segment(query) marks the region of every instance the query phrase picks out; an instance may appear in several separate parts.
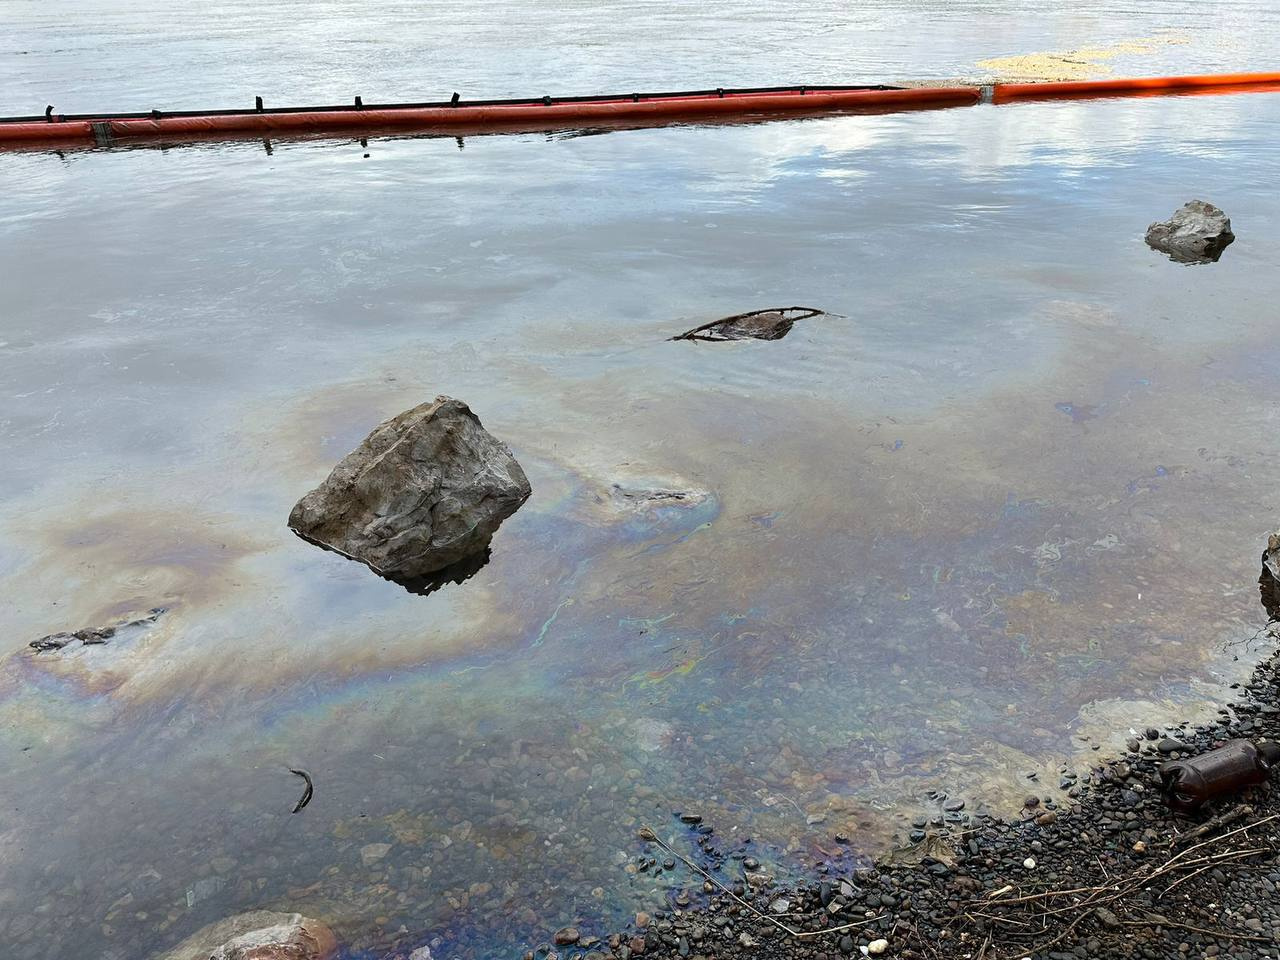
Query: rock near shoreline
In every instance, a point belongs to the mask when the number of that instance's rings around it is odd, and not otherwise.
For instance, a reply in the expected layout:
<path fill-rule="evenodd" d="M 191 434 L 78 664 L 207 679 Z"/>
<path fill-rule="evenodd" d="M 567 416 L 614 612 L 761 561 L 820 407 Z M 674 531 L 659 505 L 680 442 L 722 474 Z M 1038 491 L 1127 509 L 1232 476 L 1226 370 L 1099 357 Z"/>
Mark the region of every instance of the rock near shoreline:
<path fill-rule="evenodd" d="M 333 960 L 337 957 L 338 945 L 335 936 L 325 924 L 297 913 L 279 913 L 262 910 L 237 915 L 206 926 L 173 949 L 157 956 L 152 960 Z"/>
<path fill-rule="evenodd" d="M 1261 602 L 1271 622 L 1280 621 L 1280 532 L 1270 535 L 1267 547 L 1262 556 L 1262 569 L 1258 580 Z"/>

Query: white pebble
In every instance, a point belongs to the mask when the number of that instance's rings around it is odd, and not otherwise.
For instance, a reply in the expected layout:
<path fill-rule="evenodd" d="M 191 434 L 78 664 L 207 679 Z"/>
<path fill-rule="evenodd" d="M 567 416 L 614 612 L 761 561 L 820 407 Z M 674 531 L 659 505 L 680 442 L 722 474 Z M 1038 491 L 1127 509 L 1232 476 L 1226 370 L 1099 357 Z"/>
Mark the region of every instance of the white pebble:
<path fill-rule="evenodd" d="M 869 955 L 879 955 L 884 953 L 888 948 L 889 944 L 886 939 L 881 938 L 873 941 L 867 945 L 866 950 Z"/>
<path fill-rule="evenodd" d="M 1023 867 L 1029 870 L 1036 868 L 1036 862 L 1034 858 L 1028 857 L 1023 862 Z"/>

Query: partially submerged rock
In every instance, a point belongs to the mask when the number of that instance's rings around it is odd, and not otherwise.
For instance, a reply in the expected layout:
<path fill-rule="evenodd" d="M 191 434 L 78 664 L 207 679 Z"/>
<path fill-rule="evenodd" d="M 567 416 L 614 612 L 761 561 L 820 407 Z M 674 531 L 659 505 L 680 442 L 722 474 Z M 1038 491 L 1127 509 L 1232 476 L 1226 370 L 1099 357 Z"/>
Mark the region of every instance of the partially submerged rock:
<path fill-rule="evenodd" d="M 795 322 L 824 314 L 822 310 L 805 307 L 787 307 L 759 310 L 723 318 L 703 325 L 671 338 L 673 340 L 691 340 L 709 342 L 721 342 L 748 339 L 775 340 L 785 337 L 790 331 Z"/>
<path fill-rule="evenodd" d="M 1259 578 L 1259 589 L 1262 603 L 1270 621 L 1280 621 L 1280 532 L 1269 535 L 1267 547 L 1262 554 L 1262 568 Z"/>
<path fill-rule="evenodd" d="M 486 566 L 491 558 L 491 550 L 486 546 L 483 550 L 429 574 L 415 577 L 397 577 L 392 579 L 408 592 L 420 596 L 428 596 L 449 584 L 459 585 L 470 579 Z"/>
<path fill-rule="evenodd" d="M 145 616 L 122 621 L 106 627 L 84 628 L 71 632 L 55 633 L 30 642 L 29 647 L 39 652 L 55 651 L 76 643 L 86 646 L 105 644 L 123 633 L 144 629 L 155 623 L 164 612 L 164 608 L 153 608 Z"/>
<path fill-rule="evenodd" d="M 333 933 L 324 923 L 295 913 L 279 913 L 262 910 L 245 913 L 210 924 L 171 950 L 158 956 L 153 960 L 333 960 L 337 955 L 338 946 Z"/>
<path fill-rule="evenodd" d="M 663 507 L 683 507 L 688 508 L 698 506 L 709 499 L 711 495 L 708 491 L 687 487 L 634 486 L 613 482 L 608 489 L 608 496 L 614 505 L 623 509 L 645 510 Z"/>
<path fill-rule="evenodd" d="M 532 491 L 526 475 L 506 445 L 487 432 L 465 403 L 442 395 L 380 424 L 352 453 L 343 458 L 321 485 L 303 497 L 290 513 L 289 526 L 302 537 L 364 564 L 386 578 L 412 581 L 484 553 L 497 528 L 526 501 Z"/>
<path fill-rule="evenodd" d="M 592 520 L 608 526 L 620 525 L 619 530 L 624 536 L 646 537 L 664 531 L 685 534 L 715 519 L 720 509 L 720 504 L 713 492 L 671 474 L 639 473 L 630 470 L 598 478 L 588 490 L 586 501 Z"/>
<path fill-rule="evenodd" d="M 1234 240 L 1230 220 L 1221 209 L 1204 201 L 1192 200 L 1179 209 L 1166 221 L 1154 223 L 1148 227 L 1145 238 L 1148 245 L 1169 255 L 1173 261 L 1186 263 L 1201 263 L 1216 262 L 1229 244 Z"/>

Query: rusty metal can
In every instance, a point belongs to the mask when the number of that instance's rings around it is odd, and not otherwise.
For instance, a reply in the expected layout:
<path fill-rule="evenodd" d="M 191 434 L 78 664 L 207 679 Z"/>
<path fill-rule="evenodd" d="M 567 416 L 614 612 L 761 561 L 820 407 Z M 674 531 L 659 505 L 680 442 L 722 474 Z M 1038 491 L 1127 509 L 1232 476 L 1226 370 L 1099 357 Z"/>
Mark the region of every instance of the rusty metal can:
<path fill-rule="evenodd" d="M 1171 762 L 1161 765 L 1160 774 L 1165 798 L 1170 807 L 1181 812 L 1192 812 L 1214 797 L 1264 782 L 1275 764 L 1280 763 L 1280 744 L 1269 742 L 1256 744 L 1246 740 L 1232 740 L 1218 748 L 1190 759 Z"/>

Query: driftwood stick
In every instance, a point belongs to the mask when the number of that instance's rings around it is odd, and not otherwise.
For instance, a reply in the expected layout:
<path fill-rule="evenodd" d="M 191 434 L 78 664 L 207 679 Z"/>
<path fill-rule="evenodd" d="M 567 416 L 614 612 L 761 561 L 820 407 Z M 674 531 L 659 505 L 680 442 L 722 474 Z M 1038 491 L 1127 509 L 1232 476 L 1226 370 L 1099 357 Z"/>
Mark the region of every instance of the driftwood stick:
<path fill-rule="evenodd" d="M 1235 835 L 1275 820 L 1280 816 L 1280 814 L 1275 814 L 1238 828 L 1220 836 L 1205 840 L 1174 855 L 1165 865 L 1166 867 L 1190 853 L 1202 847 L 1225 840 Z"/>
<path fill-rule="evenodd" d="M 1222 827 L 1230 824 L 1254 813 L 1253 807 L 1248 805 L 1239 805 L 1230 811 L 1213 818 L 1198 826 L 1181 834 L 1174 836 L 1170 842 L 1170 849 L 1190 842 L 1213 832 Z"/>
<path fill-rule="evenodd" d="M 1275 942 L 1270 938 L 1234 933 L 1222 930 L 1211 930 L 1169 920 L 1165 918 L 1157 918 L 1149 913 L 1145 921 L 1121 921 L 1125 926 L 1141 926 L 1145 927 L 1153 925 L 1181 929 L 1217 938 L 1269 943 Z"/>
<path fill-rule="evenodd" d="M 1029 945 L 1019 948 L 1019 957 L 1033 950 L 1041 954 L 1070 937 L 1084 919 L 1105 905 L 1117 910 L 1129 905 L 1130 896 L 1164 878 L 1171 882 L 1156 896 L 1162 896 L 1216 866 L 1237 865 L 1253 858 L 1276 853 L 1276 848 L 1249 831 L 1280 819 L 1280 814 L 1268 816 L 1253 822 L 1247 822 L 1254 809 L 1247 805 L 1240 805 L 1170 840 L 1170 848 L 1182 846 L 1159 865 L 1143 864 L 1131 872 L 1096 886 L 1068 888 L 1012 896 L 1020 891 L 1011 883 L 971 901 L 964 915 L 968 922 L 978 924 L 980 935 L 984 924 L 995 923 L 1002 939 Z M 1193 927 L 1150 915 L 1146 922 L 1120 921 L 1126 926 L 1145 925 L 1156 922 L 1205 935 L 1252 942 L 1272 942 L 1269 938 Z M 1064 925 L 1049 940 L 1042 940 L 1054 920 Z M 1041 929 L 1035 930 L 1027 920 L 1038 921 Z M 1220 834 L 1216 831 L 1245 822 Z"/>

